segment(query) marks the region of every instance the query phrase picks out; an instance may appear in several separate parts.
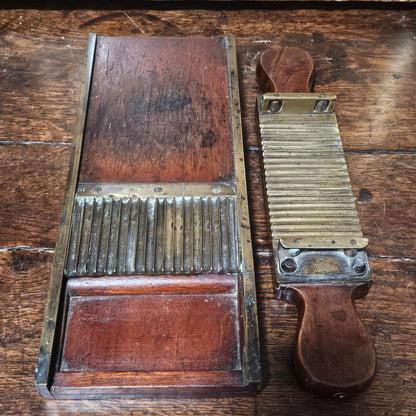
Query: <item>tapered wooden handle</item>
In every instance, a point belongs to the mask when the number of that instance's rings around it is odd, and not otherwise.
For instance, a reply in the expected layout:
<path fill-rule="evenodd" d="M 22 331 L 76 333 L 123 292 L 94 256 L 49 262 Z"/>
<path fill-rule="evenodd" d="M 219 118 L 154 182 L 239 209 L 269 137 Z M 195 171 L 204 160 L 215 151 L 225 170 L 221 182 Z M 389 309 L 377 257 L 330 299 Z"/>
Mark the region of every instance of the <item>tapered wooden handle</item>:
<path fill-rule="evenodd" d="M 299 324 L 295 350 L 295 364 L 298 375 L 303 384 L 311 391 L 320 395 L 342 398 L 351 396 L 361 391 L 370 385 L 375 375 L 376 361 L 376 355 L 373 343 L 365 327 L 361 321 L 353 305 L 353 298 L 364 296 L 367 290 L 365 285 L 350 285 L 346 284 L 336 285 L 312 284 L 308 285 L 296 284 L 291 288 L 294 292 L 293 299 L 299 309 Z"/>
<path fill-rule="evenodd" d="M 263 53 L 260 58 L 257 65 L 257 76 L 259 84 L 264 92 L 293 93 L 307 93 L 311 91 L 314 74 L 314 64 L 310 55 L 302 49 L 295 47 L 284 47 L 269 50 Z"/>

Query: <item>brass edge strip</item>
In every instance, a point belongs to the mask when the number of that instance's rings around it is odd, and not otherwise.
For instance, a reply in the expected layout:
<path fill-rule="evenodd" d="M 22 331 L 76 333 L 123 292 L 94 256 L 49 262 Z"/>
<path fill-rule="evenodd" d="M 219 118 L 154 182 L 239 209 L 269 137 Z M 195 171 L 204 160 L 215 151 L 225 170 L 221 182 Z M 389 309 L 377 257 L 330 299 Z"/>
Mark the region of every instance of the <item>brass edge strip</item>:
<path fill-rule="evenodd" d="M 329 114 L 333 114 L 335 107 L 337 97 L 333 94 L 311 93 L 266 93 L 262 95 L 261 106 L 261 110 L 260 114 L 263 116 L 279 114 L 288 114 L 292 115 L 308 113 L 318 115 L 322 117 Z M 317 112 L 315 110 L 315 106 L 318 101 L 324 103 L 324 107 L 323 111 Z M 271 102 L 279 110 L 275 111 L 269 111 L 269 106 Z"/>
<path fill-rule="evenodd" d="M 87 52 L 84 69 L 80 92 L 80 98 L 75 128 L 68 174 L 62 211 L 50 281 L 40 344 L 40 349 L 35 379 L 36 388 L 41 395 L 46 398 L 51 398 L 53 397 L 49 389 L 50 377 L 53 370 L 52 365 L 53 361 L 52 356 L 54 352 L 54 345 L 57 339 L 55 332 L 63 281 L 63 274 L 66 261 L 67 248 L 69 241 L 75 192 L 76 188 L 85 124 L 96 44 L 96 34 L 90 34 L 88 40 Z"/>
<path fill-rule="evenodd" d="M 212 197 L 219 196 L 236 196 L 236 190 L 234 185 L 227 183 L 131 183 L 80 183 L 77 188 L 76 197 L 95 197 L 99 198 L 106 197 L 116 198 L 129 197 L 155 197 L 159 198 L 176 197 L 193 197 L 208 196 Z"/>
<path fill-rule="evenodd" d="M 226 39 L 231 102 L 232 114 L 234 164 L 237 192 L 237 208 L 239 221 L 239 233 L 241 253 L 241 264 L 242 282 L 245 302 L 242 306 L 245 318 L 245 331 L 244 338 L 245 342 L 242 359 L 243 361 L 245 381 L 247 385 L 251 383 L 260 384 L 261 380 L 260 357 L 256 295 L 254 267 L 251 237 L 250 220 L 249 216 L 245 167 L 244 158 L 244 149 L 242 131 L 240 102 L 237 60 L 235 42 L 233 35 L 227 35 Z"/>
<path fill-rule="evenodd" d="M 368 239 L 363 237 L 344 237 L 346 236 L 339 237 L 332 235 L 328 235 L 321 238 L 315 236 L 310 238 L 306 237 L 296 238 L 285 237 L 280 239 L 276 238 L 284 248 L 295 249 L 331 249 L 332 247 L 336 249 L 342 248 L 347 249 L 361 249 L 367 247 L 368 243 Z M 329 241 L 331 245 L 328 244 Z"/>

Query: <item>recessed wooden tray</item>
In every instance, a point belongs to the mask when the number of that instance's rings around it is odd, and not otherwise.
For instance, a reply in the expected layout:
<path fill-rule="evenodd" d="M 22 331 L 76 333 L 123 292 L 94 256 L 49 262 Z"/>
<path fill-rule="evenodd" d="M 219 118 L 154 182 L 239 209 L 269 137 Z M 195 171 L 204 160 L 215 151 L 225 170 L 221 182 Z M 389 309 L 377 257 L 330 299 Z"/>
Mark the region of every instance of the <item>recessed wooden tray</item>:
<path fill-rule="evenodd" d="M 230 36 L 222 38 L 115 38 L 90 35 L 81 105 L 51 280 L 35 384 L 42 396 L 50 398 L 86 398 L 131 397 L 154 394 L 247 392 L 259 386 L 260 376 L 254 275 L 247 203 L 234 40 Z"/>

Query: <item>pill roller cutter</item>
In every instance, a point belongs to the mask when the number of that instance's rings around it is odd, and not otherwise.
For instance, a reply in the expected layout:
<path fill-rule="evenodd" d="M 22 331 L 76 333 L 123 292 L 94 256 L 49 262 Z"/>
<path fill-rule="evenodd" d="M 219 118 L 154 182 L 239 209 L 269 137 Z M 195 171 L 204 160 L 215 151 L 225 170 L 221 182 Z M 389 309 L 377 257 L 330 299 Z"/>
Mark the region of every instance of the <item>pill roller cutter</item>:
<path fill-rule="evenodd" d="M 366 388 L 374 378 L 376 362 L 375 348 L 353 305 L 353 300 L 367 295 L 372 279 L 366 251 L 368 241 L 362 234 L 353 196 L 334 109 L 337 96 L 310 92 L 314 71 L 312 58 L 299 48 L 282 48 L 264 52 L 258 63 L 257 72 L 259 82 L 266 93 L 258 97 L 258 110 L 269 216 L 276 273 L 276 297 L 294 302 L 299 310 L 299 324 L 294 356 L 296 370 L 300 379 L 308 389 L 320 395 L 342 398 L 350 396 Z"/>

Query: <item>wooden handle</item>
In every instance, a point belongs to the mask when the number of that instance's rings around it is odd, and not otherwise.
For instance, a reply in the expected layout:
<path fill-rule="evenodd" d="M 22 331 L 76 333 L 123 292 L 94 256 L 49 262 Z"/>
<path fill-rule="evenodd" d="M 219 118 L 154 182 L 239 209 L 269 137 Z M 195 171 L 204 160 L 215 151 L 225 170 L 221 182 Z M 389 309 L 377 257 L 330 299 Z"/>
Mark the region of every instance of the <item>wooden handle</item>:
<path fill-rule="evenodd" d="M 364 296 L 368 290 L 368 286 L 361 284 L 350 285 L 298 284 L 292 286 L 293 299 L 299 311 L 299 324 L 295 350 L 295 367 L 301 382 L 311 391 L 319 395 L 343 398 L 351 396 L 361 391 L 370 385 L 375 375 L 376 361 L 375 349 L 371 339 L 365 327 L 361 321 L 353 305 L 353 299 Z"/>
<path fill-rule="evenodd" d="M 269 50 L 263 53 L 260 58 L 257 65 L 257 76 L 259 84 L 264 92 L 293 93 L 310 93 L 314 75 L 314 64 L 310 55 L 301 49 L 296 47 L 286 47 Z"/>

